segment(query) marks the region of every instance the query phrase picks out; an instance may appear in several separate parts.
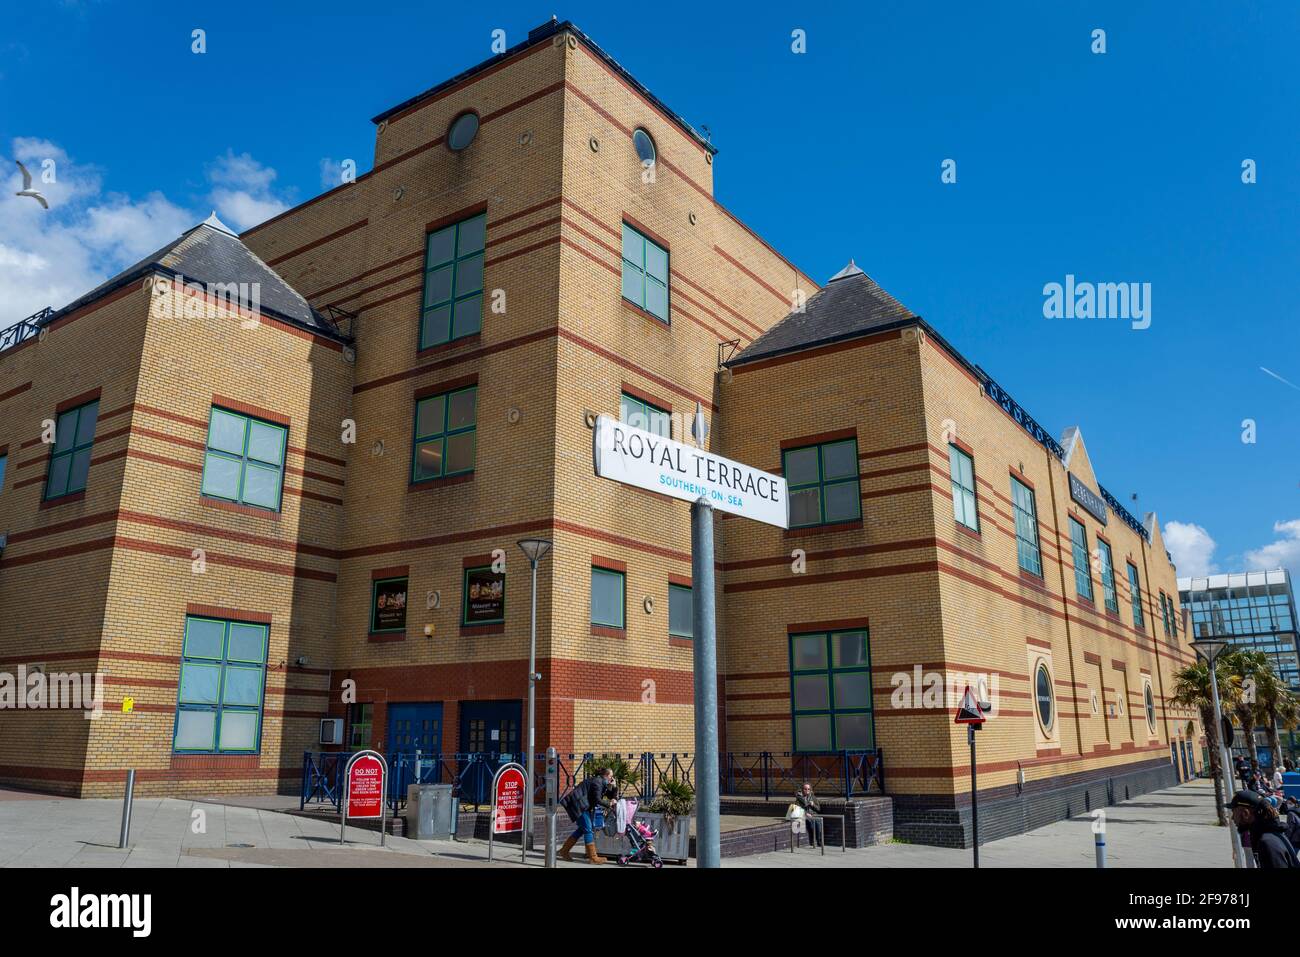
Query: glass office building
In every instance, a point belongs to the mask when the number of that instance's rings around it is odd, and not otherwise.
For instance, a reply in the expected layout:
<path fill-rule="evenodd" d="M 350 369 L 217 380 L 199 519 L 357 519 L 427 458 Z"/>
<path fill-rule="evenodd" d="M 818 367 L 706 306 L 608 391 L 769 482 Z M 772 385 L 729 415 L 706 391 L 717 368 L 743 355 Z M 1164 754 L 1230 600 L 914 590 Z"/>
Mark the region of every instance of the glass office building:
<path fill-rule="evenodd" d="M 1182 607 L 1191 615 L 1192 638 L 1222 637 L 1249 649 L 1266 653 L 1273 663 L 1275 670 L 1294 692 L 1300 693 L 1300 662 L 1297 657 L 1296 607 L 1289 574 L 1285 569 L 1234 574 L 1223 574 L 1200 578 L 1178 578 L 1178 585 Z"/>

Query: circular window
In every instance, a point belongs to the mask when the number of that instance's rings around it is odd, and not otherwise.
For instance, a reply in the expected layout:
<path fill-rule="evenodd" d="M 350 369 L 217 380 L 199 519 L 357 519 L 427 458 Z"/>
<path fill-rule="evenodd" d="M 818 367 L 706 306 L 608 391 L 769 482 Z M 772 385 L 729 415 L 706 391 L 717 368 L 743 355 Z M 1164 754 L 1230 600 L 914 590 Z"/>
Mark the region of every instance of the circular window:
<path fill-rule="evenodd" d="M 1147 684 L 1144 691 L 1144 697 L 1147 721 L 1150 729 L 1154 732 L 1156 726 L 1155 721 L 1155 711 L 1153 695 L 1151 685 Z"/>
<path fill-rule="evenodd" d="M 450 126 L 447 135 L 447 145 L 452 151 L 459 152 L 468 147 L 474 139 L 479 129 L 479 117 L 474 112 L 465 112 L 456 117 Z"/>
<path fill-rule="evenodd" d="M 1040 663 L 1037 670 L 1035 684 L 1038 717 L 1044 732 L 1048 732 L 1052 729 L 1054 714 L 1054 703 L 1051 676 L 1045 663 Z"/>
<path fill-rule="evenodd" d="M 633 134 L 634 146 L 639 160 L 643 166 L 648 167 L 655 164 L 657 155 L 654 141 L 644 129 L 638 127 Z"/>

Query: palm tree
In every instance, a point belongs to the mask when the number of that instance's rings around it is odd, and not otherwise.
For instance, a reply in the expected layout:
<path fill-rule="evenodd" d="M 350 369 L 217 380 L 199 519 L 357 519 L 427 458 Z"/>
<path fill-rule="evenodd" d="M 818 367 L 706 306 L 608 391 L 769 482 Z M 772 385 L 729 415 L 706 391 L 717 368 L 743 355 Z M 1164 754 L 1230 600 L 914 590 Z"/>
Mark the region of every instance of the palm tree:
<path fill-rule="evenodd" d="M 1223 667 L 1241 690 L 1233 704 L 1232 711 L 1241 727 L 1250 768 L 1255 772 L 1259 772 L 1257 749 L 1255 745 L 1255 730 L 1259 722 L 1259 698 L 1268 685 L 1276 680 L 1267 656 L 1264 652 L 1244 650 L 1233 650 L 1221 656 Z"/>
<path fill-rule="evenodd" d="M 1182 669 L 1175 674 L 1172 702 L 1177 705 L 1196 709 L 1199 713 L 1207 744 L 1211 775 L 1214 781 L 1216 796 L 1216 807 L 1220 824 L 1225 826 L 1229 823 L 1224 807 L 1225 800 L 1219 742 L 1220 729 L 1215 722 L 1210 672 L 1207 664 L 1199 658 L 1195 663 Z M 1221 661 L 1216 668 L 1221 707 L 1226 710 L 1235 702 L 1237 694 L 1233 680 L 1226 672 Z"/>
<path fill-rule="evenodd" d="M 1283 758 L 1279 728 L 1294 730 L 1300 722 L 1300 702 L 1283 681 L 1274 673 L 1270 672 L 1270 677 L 1257 688 L 1257 721 L 1265 730 L 1274 757 L 1275 767 L 1282 767 Z"/>

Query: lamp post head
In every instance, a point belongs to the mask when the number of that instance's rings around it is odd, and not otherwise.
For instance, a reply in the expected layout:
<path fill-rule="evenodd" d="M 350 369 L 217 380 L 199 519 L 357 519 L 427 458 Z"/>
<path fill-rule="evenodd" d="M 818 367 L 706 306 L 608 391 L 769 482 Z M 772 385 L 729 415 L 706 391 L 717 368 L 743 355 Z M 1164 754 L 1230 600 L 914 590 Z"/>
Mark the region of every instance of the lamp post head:
<path fill-rule="evenodd" d="M 1191 645 L 1200 656 L 1204 657 L 1209 665 L 1213 667 L 1215 660 L 1231 643 L 1223 639 L 1206 637 L 1197 639 L 1191 642 Z"/>
<path fill-rule="evenodd" d="M 534 538 L 520 540 L 516 542 L 531 563 L 536 563 L 546 556 L 554 545 L 550 540 Z"/>

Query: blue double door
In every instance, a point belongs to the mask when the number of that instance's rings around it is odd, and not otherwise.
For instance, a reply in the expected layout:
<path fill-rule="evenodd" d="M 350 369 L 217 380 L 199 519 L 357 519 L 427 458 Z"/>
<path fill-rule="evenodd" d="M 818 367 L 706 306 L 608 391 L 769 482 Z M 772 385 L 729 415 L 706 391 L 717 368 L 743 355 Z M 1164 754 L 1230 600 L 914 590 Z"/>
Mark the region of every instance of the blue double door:
<path fill-rule="evenodd" d="M 440 753 L 442 745 L 443 706 L 441 702 L 389 703 L 386 749 L 389 754 L 413 755 L 417 751 L 426 756 Z"/>
<path fill-rule="evenodd" d="M 459 752 L 482 756 L 464 768 L 461 784 L 461 798 L 464 802 L 478 805 L 491 804 L 491 783 L 497 769 L 504 763 L 523 762 L 521 728 L 521 701 L 466 701 L 460 703 Z"/>

